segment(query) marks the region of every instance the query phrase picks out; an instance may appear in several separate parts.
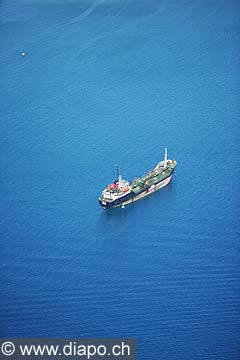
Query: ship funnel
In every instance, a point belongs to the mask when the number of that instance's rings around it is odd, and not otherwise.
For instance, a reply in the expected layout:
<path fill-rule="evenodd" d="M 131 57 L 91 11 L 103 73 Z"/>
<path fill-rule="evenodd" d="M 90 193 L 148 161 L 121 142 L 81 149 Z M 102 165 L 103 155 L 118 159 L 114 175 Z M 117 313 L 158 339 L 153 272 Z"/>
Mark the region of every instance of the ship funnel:
<path fill-rule="evenodd" d="M 167 148 L 165 148 L 165 152 L 164 161 L 164 167 L 168 166 L 167 165 Z"/>

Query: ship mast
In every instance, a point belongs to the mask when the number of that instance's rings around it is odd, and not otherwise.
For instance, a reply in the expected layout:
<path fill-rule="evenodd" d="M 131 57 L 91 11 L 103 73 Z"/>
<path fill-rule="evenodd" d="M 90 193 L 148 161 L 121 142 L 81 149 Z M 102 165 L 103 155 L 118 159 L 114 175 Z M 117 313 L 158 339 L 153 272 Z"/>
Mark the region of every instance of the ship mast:
<path fill-rule="evenodd" d="M 117 178 L 119 181 L 120 175 L 120 167 L 117 163 L 116 167 L 117 171 Z"/>
<path fill-rule="evenodd" d="M 164 168 L 166 168 L 167 164 L 167 148 L 165 148 L 165 152 L 164 161 Z"/>

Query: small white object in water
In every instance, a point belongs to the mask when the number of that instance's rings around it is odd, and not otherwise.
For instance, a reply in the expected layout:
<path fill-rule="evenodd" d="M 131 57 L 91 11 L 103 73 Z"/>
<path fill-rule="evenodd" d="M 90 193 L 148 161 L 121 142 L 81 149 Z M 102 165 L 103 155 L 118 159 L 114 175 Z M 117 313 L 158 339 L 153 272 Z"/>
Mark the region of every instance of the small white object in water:
<path fill-rule="evenodd" d="M 123 203 L 121 207 L 124 209 L 125 207 Z"/>
<path fill-rule="evenodd" d="M 21 55 L 23 57 L 27 56 L 26 55 L 26 52 L 22 52 Z"/>

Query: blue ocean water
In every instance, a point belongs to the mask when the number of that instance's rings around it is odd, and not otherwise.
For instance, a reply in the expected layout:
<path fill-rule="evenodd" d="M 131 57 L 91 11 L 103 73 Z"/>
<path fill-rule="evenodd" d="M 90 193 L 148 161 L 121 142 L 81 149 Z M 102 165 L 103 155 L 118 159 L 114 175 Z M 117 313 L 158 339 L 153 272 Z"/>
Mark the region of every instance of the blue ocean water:
<path fill-rule="evenodd" d="M 0 7 L 1 41 L 0 73 L 1 145 L 1 227 L 0 336 L 5 337 L 133 337 L 138 339 L 139 360 L 236 360 L 240 358 L 240 315 L 239 136 L 239 72 L 240 38 L 239 1 L 229 0 L 157 0 L 81 0 L 2 0 Z M 123 177 L 129 180 L 146 172 L 162 159 L 165 145 L 169 148 L 170 158 L 175 158 L 178 163 L 172 184 L 157 193 L 128 207 L 105 212 L 96 201 L 103 188 L 115 178 L 115 163 L 120 163 Z M 20 57 L 23 51 L 28 55 L 24 58 Z"/>

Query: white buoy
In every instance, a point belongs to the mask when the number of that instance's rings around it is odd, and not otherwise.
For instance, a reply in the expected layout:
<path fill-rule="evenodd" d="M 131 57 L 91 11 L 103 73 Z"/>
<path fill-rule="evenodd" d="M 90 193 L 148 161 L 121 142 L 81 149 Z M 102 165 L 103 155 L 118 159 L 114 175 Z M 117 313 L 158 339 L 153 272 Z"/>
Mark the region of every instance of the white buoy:
<path fill-rule="evenodd" d="M 26 52 L 22 52 L 21 55 L 23 57 L 27 56 L 26 55 Z"/>
<path fill-rule="evenodd" d="M 125 207 L 123 203 L 121 207 L 123 210 Z"/>

